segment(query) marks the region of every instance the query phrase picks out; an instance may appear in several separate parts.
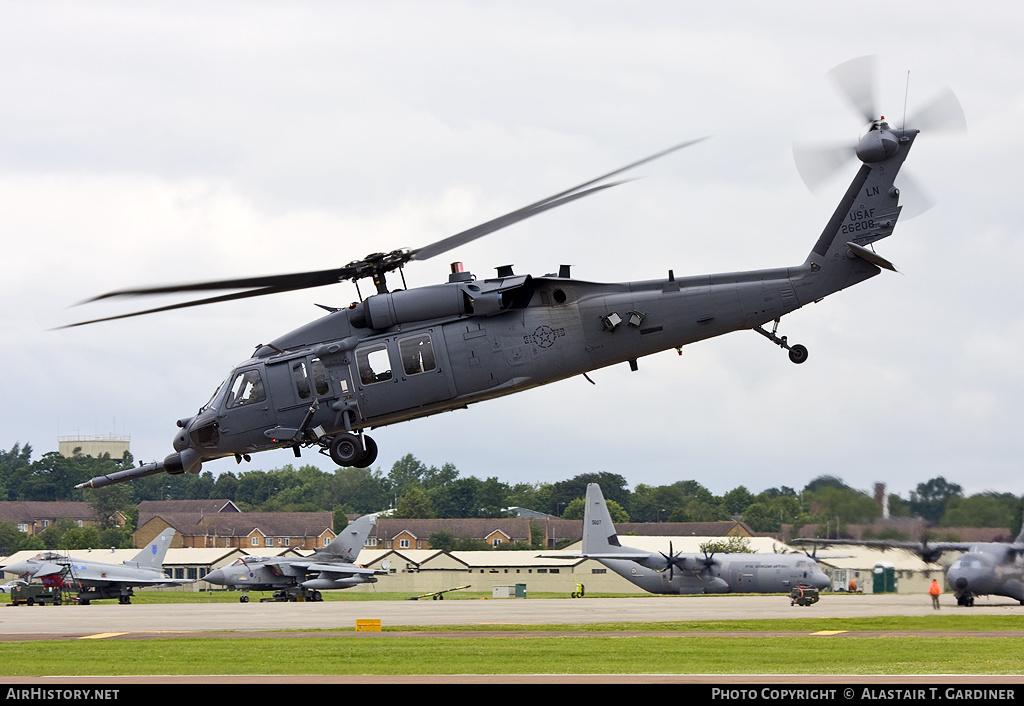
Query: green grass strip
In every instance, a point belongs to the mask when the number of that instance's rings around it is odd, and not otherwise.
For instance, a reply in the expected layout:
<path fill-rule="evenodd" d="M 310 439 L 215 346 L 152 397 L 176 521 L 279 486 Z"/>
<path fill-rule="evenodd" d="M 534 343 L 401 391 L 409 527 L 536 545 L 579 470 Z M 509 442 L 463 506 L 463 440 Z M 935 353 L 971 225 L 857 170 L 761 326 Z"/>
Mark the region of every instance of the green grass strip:
<path fill-rule="evenodd" d="M 836 636 L 747 637 L 607 636 L 597 633 L 585 636 L 518 636 L 479 638 L 439 638 L 368 636 L 345 638 L 314 637 L 235 639 L 193 639 L 50 641 L 0 644 L 0 674 L 8 677 L 154 675 L 290 675 L 609 674 L 814 674 L 839 675 L 1020 674 L 1024 647 L 1016 638 L 983 638 L 895 637 L 859 638 Z"/>

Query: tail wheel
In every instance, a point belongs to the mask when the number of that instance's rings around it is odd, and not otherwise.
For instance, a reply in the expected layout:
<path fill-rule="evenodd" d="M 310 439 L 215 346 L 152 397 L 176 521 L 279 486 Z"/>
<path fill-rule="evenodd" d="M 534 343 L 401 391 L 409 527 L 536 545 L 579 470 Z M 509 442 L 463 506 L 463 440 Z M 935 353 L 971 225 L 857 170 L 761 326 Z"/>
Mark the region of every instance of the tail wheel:
<path fill-rule="evenodd" d="M 807 348 L 801 344 L 795 344 L 789 348 L 789 357 L 791 361 L 796 364 L 801 364 L 806 361 L 808 354 Z"/>

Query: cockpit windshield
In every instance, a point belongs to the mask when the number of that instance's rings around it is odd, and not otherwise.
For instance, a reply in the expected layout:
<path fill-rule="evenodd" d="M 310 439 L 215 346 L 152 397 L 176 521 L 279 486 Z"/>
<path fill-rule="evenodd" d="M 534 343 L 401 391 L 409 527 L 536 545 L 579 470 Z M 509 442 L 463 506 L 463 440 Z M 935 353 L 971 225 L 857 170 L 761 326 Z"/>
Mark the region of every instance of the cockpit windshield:
<path fill-rule="evenodd" d="M 227 383 L 227 379 L 225 379 L 216 389 L 211 397 L 199 410 L 200 413 L 208 409 L 215 408 L 223 390 Z"/>

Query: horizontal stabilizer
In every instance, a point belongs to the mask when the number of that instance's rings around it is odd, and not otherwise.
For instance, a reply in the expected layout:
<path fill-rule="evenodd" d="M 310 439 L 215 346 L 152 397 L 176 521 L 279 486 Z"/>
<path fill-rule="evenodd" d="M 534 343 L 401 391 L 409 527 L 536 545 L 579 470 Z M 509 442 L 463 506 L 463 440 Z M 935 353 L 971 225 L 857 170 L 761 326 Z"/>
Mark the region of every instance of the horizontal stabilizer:
<path fill-rule="evenodd" d="M 847 246 L 852 254 L 880 268 L 896 272 L 897 270 L 893 264 L 870 249 L 848 241 Z"/>

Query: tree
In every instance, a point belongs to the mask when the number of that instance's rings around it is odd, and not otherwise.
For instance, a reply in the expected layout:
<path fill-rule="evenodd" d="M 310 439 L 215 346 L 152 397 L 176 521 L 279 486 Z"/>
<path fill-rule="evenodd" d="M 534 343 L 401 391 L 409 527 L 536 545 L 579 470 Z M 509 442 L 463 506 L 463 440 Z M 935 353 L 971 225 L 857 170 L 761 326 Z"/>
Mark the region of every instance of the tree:
<path fill-rule="evenodd" d="M 581 520 L 585 518 L 586 501 L 583 497 L 573 499 L 566 507 L 562 515 L 562 519 Z M 630 521 L 629 516 L 619 503 L 606 499 L 605 502 L 612 520 L 613 524 L 625 523 Z"/>
<path fill-rule="evenodd" d="M 456 537 L 452 531 L 445 529 L 441 529 L 436 531 L 429 536 L 429 541 L 431 548 L 449 552 L 454 551 L 456 544 Z"/>
<path fill-rule="evenodd" d="M 428 490 L 446 485 L 456 481 L 459 476 L 459 472 L 454 465 L 450 463 L 446 463 L 439 469 L 432 466 L 423 474 L 421 481 L 424 488 Z"/>
<path fill-rule="evenodd" d="M 752 551 L 748 538 L 742 537 L 729 537 L 723 539 L 713 540 L 699 545 L 699 550 L 704 553 L 710 554 L 715 553 L 751 553 Z"/>
<path fill-rule="evenodd" d="M 770 493 L 766 491 L 758 496 L 754 502 L 749 505 L 743 513 L 743 521 L 755 531 L 760 532 L 780 532 L 784 523 L 799 527 L 811 521 L 811 517 L 805 512 L 798 498 L 794 495 Z"/>
<path fill-rule="evenodd" d="M 393 517 L 400 518 L 431 518 L 435 516 L 430 500 L 426 493 L 421 489 L 417 487 L 412 487 L 398 500 Z"/>
<path fill-rule="evenodd" d="M 821 486 L 815 491 L 807 493 L 813 516 L 820 522 L 859 523 L 869 523 L 878 517 L 881 513 L 881 509 L 871 496 L 863 492 L 855 490 L 844 484 L 843 487 L 828 485 Z"/>
<path fill-rule="evenodd" d="M 917 485 L 916 491 L 912 491 L 910 495 L 910 508 L 913 513 L 932 523 L 937 523 L 941 518 L 950 499 L 954 497 L 962 497 L 962 488 L 957 484 L 947 482 L 944 477 L 940 476 Z"/>
<path fill-rule="evenodd" d="M 333 513 L 332 528 L 336 536 L 337 535 L 348 526 L 349 522 L 345 512 L 340 508 L 336 508 Z"/>
<path fill-rule="evenodd" d="M 98 458 L 77 454 L 71 457 L 66 457 L 56 452 L 49 452 L 28 467 L 28 474 L 20 474 L 20 481 L 15 489 L 18 500 L 57 501 L 80 500 L 81 492 L 74 489 L 75 485 L 83 483 L 96 476 L 112 473 L 121 470 L 121 463 L 110 458 L 109 454 L 104 454 Z"/>
<path fill-rule="evenodd" d="M 118 513 L 128 516 L 131 510 L 137 506 L 134 489 L 131 483 L 120 483 L 97 489 L 84 489 L 83 494 L 84 500 L 88 503 L 94 512 L 101 529 L 109 529 L 121 526 L 117 518 Z"/>
<path fill-rule="evenodd" d="M 1010 531 L 1016 521 L 1021 505 L 1020 499 L 1011 493 L 986 492 L 965 497 L 951 497 L 947 503 L 939 524 L 944 527 L 1002 527 Z"/>
<path fill-rule="evenodd" d="M 20 550 L 24 541 L 28 536 L 24 533 L 19 531 L 14 523 L 8 521 L 0 520 L 0 556 L 8 556 Z"/>
<path fill-rule="evenodd" d="M 630 494 L 626 486 L 625 478 L 618 474 L 603 472 L 598 473 L 590 473 L 578 475 L 571 479 L 553 483 L 550 504 L 546 510 L 551 514 L 559 515 L 558 509 L 567 505 L 575 498 L 586 496 L 586 488 L 589 483 L 597 483 L 600 487 L 605 498 L 614 500 L 624 507 L 628 505 Z"/>
<path fill-rule="evenodd" d="M 390 488 L 395 495 L 400 496 L 406 494 L 412 487 L 421 488 L 421 481 L 428 471 L 427 467 L 411 454 L 407 454 L 394 463 L 388 477 L 388 481 Z"/>
<path fill-rule="evenodd" d="M 742 484 L 726 493 L 722 498 L 722 503 L 731 515 L 742 515 L 746 508 L 754 501 L 754 497 Z"/>
<path fill-rule="evenodd" d="M 28 474 L 31 464 L 32 447 L 28 444 L 22 447 L 19 443 L 15 443 L 11 450 L 6 452 L 0 450 L 0 500 L 19 500 L 18 489 L 24 476 Z"/>
<path fill-rule="evenodd" d="M 380 470 L 347 467 L 336 470 L 328 483 L 328 503 L 333 506 L 338 506 L 346 508 L 353 513 L 366 514 L 381 511 L 390 505 L 386 481 Z"/>
<path fill-rule="evenodd" d="M 728 519 L 728 512 L 721 508 L 711 492 L 696 481 L 687 480 L 676 482 L 670 485 L 653 487 L 643 484 L 638 484 L 631 495 L 626 508 L 629 516 L 638 522 L 677 521 L 703 521 L 707 519 Z"/>

